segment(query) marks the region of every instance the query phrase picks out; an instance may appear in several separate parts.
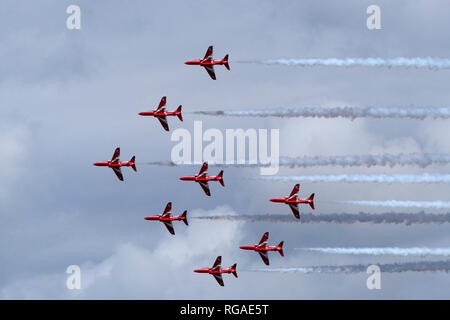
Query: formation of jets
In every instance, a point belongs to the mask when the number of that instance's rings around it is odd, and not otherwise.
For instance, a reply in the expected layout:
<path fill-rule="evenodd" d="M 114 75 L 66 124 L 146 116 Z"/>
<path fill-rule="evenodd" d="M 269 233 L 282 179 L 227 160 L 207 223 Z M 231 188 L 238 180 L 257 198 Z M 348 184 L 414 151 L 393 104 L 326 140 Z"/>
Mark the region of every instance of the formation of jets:
<path fill-rule="evenodd" d="M 209 181 L 218 181 L 224 188 L 223 169 L 215 176 L 208 176 L 208 163 L 204 162 L 198 174 L 189 176 L 180 177 L 179 179 L 183 181 L 194 181 L 198 183 L 207 196 L 211 196 L 209 185 Z M 149 221 L 160 221 L 165 225 L 170 234 L 175 235 L 175 231 L 173 225 L 173 221 L 183 221 L 186 226 L 188 226 L 187 215 L 186 209 L 181 215 L 172 215 L 172 202 L 168 202 L 164 210 L 161 214 L 148 216 L 143 219 Z M 173 111 L 167 111 L 165 107 L 167 99 L 164 95 L 160 101 L 158 108 L 154 110 L 140 112 L 139 116 L 152 116 L 158 119 L 165 131 L 169 131 L 167 117 L 176 116 L 181 121 L 183 121 L 182 113 L 182 105 Z M 270 265 L 268 254 L 269 251 L 277 251 L 283 257 L 283 240 L 277 245 L 268 245 L 269 232 L 265 232 L 258 244 L 240 246 L 240 249 L 257 251 L 265 265 Z M 269 201 L 284 203 L 290 207 L 296 219 L 300 219 L 298 204 L 309 204 L 314 210 L 314 193 L 307 199 L 298 198 L 298 193 L 300 185 L 296 183 L 290 195 L 282 198 L 273 198 Z M 111 160 L 99 162 L 95 162 L 94 166 L 108 167 L 112 169 L 120 181 L 125 181 L 121 171 L 121 167 L 130 167 L 136 172 L 135 155 L 128 161 L 120 161 L 120 149 L 118 146 L 115 150 Z M 194 60 L 185 62 L 185 64 L 192 65 L 199 65 L 205 68 L 212 79 L 216 81 L 216 76 L 214 70 L 214 65 L 224 65 L 229 71 L 228 54 L 222 60 L 213 60 L 213 47 L 210 45 L 203 59 Z M 227 273 L 232 274 L 237 278 L 236 264 L 226 268 L 222 268 L 221 263 L 221 256 L 218 256 L 212 267 L 207 267 L 193 270 L 197 273 L 207 273 L 213 275 L 220 286 L 224 286 L 222 274 Z"/>

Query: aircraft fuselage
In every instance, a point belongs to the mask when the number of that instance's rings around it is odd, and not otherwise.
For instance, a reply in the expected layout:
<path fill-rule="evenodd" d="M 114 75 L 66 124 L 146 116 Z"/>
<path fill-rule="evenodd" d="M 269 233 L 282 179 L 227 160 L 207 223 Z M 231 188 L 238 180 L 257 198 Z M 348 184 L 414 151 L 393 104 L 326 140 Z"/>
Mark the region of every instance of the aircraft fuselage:
<path fill-rule="evenodd" d="M 185 64 L 190 65 L 210 66 L 213 65 L 222 65 L 226 63 L 227 63 L 227 61 L 220 59 L 222 60 L 204 60 L 198 59 L 196 60 L 186 61 Z"/>
<path fill-rule="evenodd" d="M 179 111 L 168 111 L 158 112 L 155 110 L 150 111 L 140 112 L 139 115 L 144 116 L 156 116 L 154 117 L 161 116 L 175 116 L 181 114 L 181 112 Z"/>
<path fill-rule="evenodd" d="M 283 198 L 273 198 L 269 200 L 272 202 L 290 203 L 311 203 L 312 201 L 308 199 L 303 199 L 299 198 L 293 199 L 289 199 L 289 197 L 285 197 Z"/>
<path fill-rule="evenodd" d="M 192 176 L 188 176 L 180 177 L 180 180 L 191 181 L 216 181 L 222 179 L 218 176 L 215 176 L 199 177 L 196 175 Z"/>
<path fill-rule="evenodd" d="M 184 217 L 180 216 L 177 216 L 163 217 L 160 215 L 153 215 L 155 216 L 150 216 L 143 218 L 146 220 L 150 220 L 167 221 L 171 221 L 184 220 Z"/>
<path fill-rule="evenodd" d="M 251 245 L 247 245 L 245 246 L 240 246 L 240 249 L 248 250 L 261 251 L 277 251 L 282 249 L 278 246 L 268 246 L 270 245 L 265 246 Z"/>
<path fill-rule="evenodd" d="M 210 268 L 206 267 L 208 268 L 202 268 L 194 270 L 194 272 L 201 273 L 217 274 L 226 273 L 232 273 L 236 271 L 234 268 L 219 268 L 212 270 L 214 269 Z"/>
<path fill-rule="evenodd" d="M 131 166 L 135 164 L 129 161 L 124 161 L 116 162 L 108 161 L 104 161 L 102 162 L 98 162 L 94 163 L 94 166 L 101 166 L 114 167 Z"/>

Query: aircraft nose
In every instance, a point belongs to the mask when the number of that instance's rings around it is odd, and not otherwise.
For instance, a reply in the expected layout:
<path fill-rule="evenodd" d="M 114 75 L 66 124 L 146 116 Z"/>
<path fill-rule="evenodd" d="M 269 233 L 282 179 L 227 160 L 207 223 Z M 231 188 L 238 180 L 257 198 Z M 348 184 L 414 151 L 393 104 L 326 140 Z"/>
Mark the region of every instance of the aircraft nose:
<path fill-rule="evenodd" d="M 92 164 L 95 166 L 99 166 L 101 164 L 98 162 Z"/>

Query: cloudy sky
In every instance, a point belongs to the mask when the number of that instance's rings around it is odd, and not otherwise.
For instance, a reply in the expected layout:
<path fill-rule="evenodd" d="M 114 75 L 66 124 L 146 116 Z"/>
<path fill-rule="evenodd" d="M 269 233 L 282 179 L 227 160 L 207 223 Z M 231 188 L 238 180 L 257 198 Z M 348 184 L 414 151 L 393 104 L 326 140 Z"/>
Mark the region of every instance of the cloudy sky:
<path fill-rule="evenodd" d="M 178 181 L 178 177 L 195 173 L 199 168 L 151 166 L 146 162 L 169 160 L 174 143 L 155 119 L 139 117 L 136 113 L 154 108 L 165 94 L 170 109 L 183 104 L 184 122 L 169 118 L 169 127 L 193 130 L 194 120 L 202 120 L 204 129 L 280 129 L 280 154 L 285 157 L 413 153 L 450 153 L 450 136 L 447 120 L 219 118 L 196 115 L 191 111 L 239 109 L 272 109 L 281 107 L 386 106 L 448 106 L 450 70 L 268 66 L 232 63 L 239 60 L 286 58 L 407 57 L 447 57 L 450 50 L 448 13 L 450 4 L 445 1 L 283 1 L 171 2 L 130 1 L 7 1 L 0 3 L 0 147 L 3 164 L 0 168 L 0 298 L 5 299 L 241 299 L 450 298 L 448 273 L 435 272 L 382 274 L 382 290 L 367 290 L 367 274 L 258 273 L 244 270 L 265 267 L 256 253 L 239 250 L 239 245 L 257 243 L 264 231 L 270 231 L 270 244 L 285 240 L 285 258 L 271 253 L 271 268 L 324 265 L 401 263 L 445 258 L 415 257 L 353 256 L 300 252 L 299 247 L 449 247 L 448 224 L 434 225 L 252 223 L 190 219 L 189 227 L 175 222 L 176 236 L 171 236 L 160 223 L 144 221 L 144 216 L 161 213 L 167 201 L 172 201 L 174 214 L 188 209 L 188 216 L 243 214 L 292 214 L 287 206 L 271 203 L 267 199 L 288 194 L 294 183 L 255 180 L 260 171 L 253 168 L 225 168 L 225 189 L 213 182 L 209 198 L 193 183 Z M 312 183 L 299 181 L 301 197 L 316 192 L 316 214 L 345 213 L 419 212 L 423 209 L 367 207 L 338 203 L 342 200 L 449 200 L 450 186 L 443 184 Z M 279 175 L 362 173 L 448 173 L 448 164 L 425 167 L 328 167 L 280 169 Z M 183 65 L 184 61 L 203 57 L 206 47 L 214 45 L 216 59 L 230 53 L 231 72 L 220 66 L 216 68 L 217 81 L 212 81 L 202 68 Z M 91 163 L 109 159 L 117 146 L 121 147 L 123 161 L 136 154 L 138 173 L 124 167 L 125 182 L 120 182 L 108 168 L 96 168 Z M 210 266 L 219 254 L 225 267 L 237 263 L 239 278 L 224 275 L 225 288 L 219 287 L 211 276 L 193 273 L 193 269 Z M 82 290 L 66 289 L 66 268 L 71 265 L 81 266 Z M 81 30 L 66 29 L 66 8 L 73 3 L 81 7 Z M 381 30 L 366 29 L 367 7 L 375 3 L 381 7 Z M 426 209 L 431 213 L 443 213 L 447 210 Z M 214 175 L 219 168 L 210 168 Z M 313 212 L 305 206 L 304 213 Z"/>

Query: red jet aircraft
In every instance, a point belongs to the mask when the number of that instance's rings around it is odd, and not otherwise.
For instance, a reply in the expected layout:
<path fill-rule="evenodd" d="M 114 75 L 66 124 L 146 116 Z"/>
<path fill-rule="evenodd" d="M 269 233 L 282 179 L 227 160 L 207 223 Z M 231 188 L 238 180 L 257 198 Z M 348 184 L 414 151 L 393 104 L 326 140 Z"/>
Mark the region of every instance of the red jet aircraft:
<path fill-rule="evenodd" d="M 218 256 L 212 268 L 207 267 L 199 269 L 194 270 L 194 272 L 201 273 L 208 273 L 214 276 L 215 280 L 216 279 L 220 286 L 224 286 L 224 283 L 221 274 L 224 273 L 232 273 L 237 279 L 238 277 L 236 270 L 236 264 L 228 268 L 222 268 L 221 265 L 221 256 Z"/>
<path fill-rule="evenodd" d="M 187 226 L 188 224 L 187 217 L 187 213 L 186 209 L 180 216 L 177 216 L 171 215 L 172 202 L 168 202 L 170 203 L 167 203 L 166 207 L 163 213 L 159 215 L 157 215 L 145 217 L 145 220 L 155 220 L 163 222 L 164 224 L 172 235 L 176 235 L 172 224 L 172 221 L 183 221 Z"/>
<path fill-rule="evenodd" d="M 263 261 L 266 265 L 269 265 L 268 251 L 278 251 L 282 257 L 283 255 L 284 257 L 283 248 L 283 243 L 285 242 L 281 241 L 277 246 L 271 246 L 267 244 L 267 241 L 269 236 L 269 232 L 265 232 L 262 237 L 259 243 L 254 245 L 252 245 L 240 246 L 240 249 L 249 250 L 253 250 L 259 253 Z"/>
<path fill-rule="evenodd" d="M 134 171 L 137 171 L 135 164 L 135 156 L 134 156 L 129 160 L 131 161 L 120 161 L 119 156 L 120 158 L 120 149 L 121 148 L 117 147 L 113 155 L 112 159 L 108 161 L 98 162 L 94 163 L 95 166 L 106 166 L 112 168 L 114 172 L 121 181 L 124 181 L 123 176 L 121 172 L 121 167 L 124 166 L 131 166 Z"/>
<path fill-rule="evenodd" d="M 204 162 L 199 172 L 199 174 L 191 176 L 180 177 L 180 180 L 190 181 L 194 181 L 198 182 L 207 196 L 211 196 L 208 181 L 219 181 L 222 186 L 224 186 L 223 175 L 223 170 L 219 172 L 220 173 L 216 176 L 208 176 L 207 171 L 208 167 L 208 163 Z"/>
<path fill-rule="evenodd" d="M 199 65 L 205 68 L 205 69 L 213 80 L 216 80 L 216 78 L 214 70 L 214 65 L 225 65 L 225 67 L 230 71 L 230 67 L 228 63 L 228 54 L 221 60 L 214 60 L 213 57 L 213 46 L 209 46 L 203 59 L 194 60 L 190 61 L 186 61 L 185 64 L 192 65 Z"/>
<path fill-rule="evenodd" d="M 289 197 L 277 198 L 270 199 L 270 201 L 275 202 L 282 202 L 288 204 L 292 211 L 294 215 L 297 219 L 300 219 L 300 216 L 298 206 L 299 203 L 306 203 L 310 205 L 313 210 L 314 210 L 314 193 L 310 195 L 310 197 L 306 199 L 302 199 L 297 197 L 300 185 L 296 184 L 293 189 Z"/>
<path fill-rule="evenodd" d="M 166 100 L 166 96 L 164 96 L 161 100 L 159 105 L 157 109 L 149 111 L 144 112 L 140 112 L 139 115 L 144 116 L 152 116 L 157 118 L 160 122 L 163 127 L 166 131 L 169 131 L 169 127 L 167 121 L 167 116 L 176 116 L 181 120 L 179 121 L 183 121 L 182 114 L 181 115 L 182 105 L 181 105 L 174 111 L 167 111 L 165 110 Z"/>

